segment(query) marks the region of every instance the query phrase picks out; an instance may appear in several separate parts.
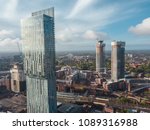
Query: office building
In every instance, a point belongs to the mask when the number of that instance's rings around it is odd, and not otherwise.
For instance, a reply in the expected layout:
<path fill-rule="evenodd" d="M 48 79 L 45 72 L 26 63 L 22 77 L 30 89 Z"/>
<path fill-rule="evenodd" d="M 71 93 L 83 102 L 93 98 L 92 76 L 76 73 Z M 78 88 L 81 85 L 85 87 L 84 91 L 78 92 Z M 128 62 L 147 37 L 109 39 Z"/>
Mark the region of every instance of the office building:
<path fill-rule="evenodd" d="M 103 73 L 105 69 L 105 52 L 104 54 L 105 48 L 105 43 L 104 45 L 103 41 L 98 41 L 98 43 L 96 45 L 96 72 Z"/>
<path fill-rule="evenodd" d="M 112 47 L 111 62 L 111 78 L 113 81 L 117 81 L 119 79 L 124 78 L 125 68 L 125 42 L 119 41 L 113 41 L 112 43 Z"/>
<path fill-rule="evenodd" d="M 27 112 L 32 113 L 48 113 L 57 112 L 56 90 L 56 86 L 55 65 L 55 44 L 54 23 L 54 8 L 48 8 L 50 9 L 43 10 L 36 12 L 32 13 L 32 17 L 22 20 L 21 24 L 22 28 L 22 40 L 23 44 L 24 66 L 24 71 L 26 75 L 27 93 Z"/>

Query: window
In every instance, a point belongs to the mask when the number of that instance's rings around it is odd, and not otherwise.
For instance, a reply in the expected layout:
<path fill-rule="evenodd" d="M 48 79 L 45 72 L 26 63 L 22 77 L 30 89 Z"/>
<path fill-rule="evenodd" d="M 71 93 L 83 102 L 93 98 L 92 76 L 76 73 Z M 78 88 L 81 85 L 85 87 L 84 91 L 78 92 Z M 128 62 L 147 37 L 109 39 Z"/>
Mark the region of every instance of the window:
<path fill-rule="evenodd" d="M 16 86 L 16 80 L 13 80 L 13 85 Z"/>

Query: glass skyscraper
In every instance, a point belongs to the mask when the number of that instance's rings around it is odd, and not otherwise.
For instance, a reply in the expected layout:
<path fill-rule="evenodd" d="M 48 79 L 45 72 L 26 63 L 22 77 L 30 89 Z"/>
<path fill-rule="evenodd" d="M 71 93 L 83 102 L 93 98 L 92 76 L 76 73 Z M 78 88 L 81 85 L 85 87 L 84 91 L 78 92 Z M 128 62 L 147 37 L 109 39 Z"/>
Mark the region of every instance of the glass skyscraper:
<path fill-rule="evenodd" d="M 57 112 L 56 90 L 56 86 L 55 67 L 55 43 L 54 22 L 54 8 L 48 8 L 50 9 L 43 10 L 36 12 L 32 13 L 32 17 L 25 19 L 21 21 L 22 41 L 23 46 L 24 66 L 24 71 L 26 75 L 27 93 L 27 112 L 32 113 L 46 113 Z"/>

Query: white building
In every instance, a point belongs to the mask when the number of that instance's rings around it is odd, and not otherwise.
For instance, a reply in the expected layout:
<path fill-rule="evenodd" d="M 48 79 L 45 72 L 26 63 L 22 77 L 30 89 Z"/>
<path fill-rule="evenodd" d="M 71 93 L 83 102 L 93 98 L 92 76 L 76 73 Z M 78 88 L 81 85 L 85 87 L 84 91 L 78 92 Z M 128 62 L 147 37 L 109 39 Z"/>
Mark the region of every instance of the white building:
<path fill-rule="evenodd" d="M 25 90 L 26 88 L 26 82 L 25 75 L 23 69 L 23 65 L 21 64 L 16 63 L 18 64 L 14 64 L 10 71 L 11 75 L 11 90 L 14 92 L 18 93 Z"/>

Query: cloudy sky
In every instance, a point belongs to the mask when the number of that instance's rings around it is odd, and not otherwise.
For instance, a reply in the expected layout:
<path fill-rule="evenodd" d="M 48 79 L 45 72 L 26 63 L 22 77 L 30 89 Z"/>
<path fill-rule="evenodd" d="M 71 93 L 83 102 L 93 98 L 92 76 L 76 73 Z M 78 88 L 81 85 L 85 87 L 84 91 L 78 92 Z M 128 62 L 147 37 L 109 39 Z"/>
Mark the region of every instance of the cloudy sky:
<path fill-rule="evenodd" d="M 70 50 L 94 50 L 95 48 L 96 40 L 99 39 L 105 40 L 106 45 L 106 49 L 111 49 L 111 40 L 119 40 L 126 41 L 126 49 L 150 49 L 150 0 L 0 0 L 0 52 L 5 51 L 18 51 L 17 43 L 19 44 L 21 39 L 20 36 L 20 19 L 22 19 L 30 16 L 31 12 L 37 11 L 43 9 L 53 6 L 55 7 L 55 17 L 56 49 L 57 51 Z"/>

